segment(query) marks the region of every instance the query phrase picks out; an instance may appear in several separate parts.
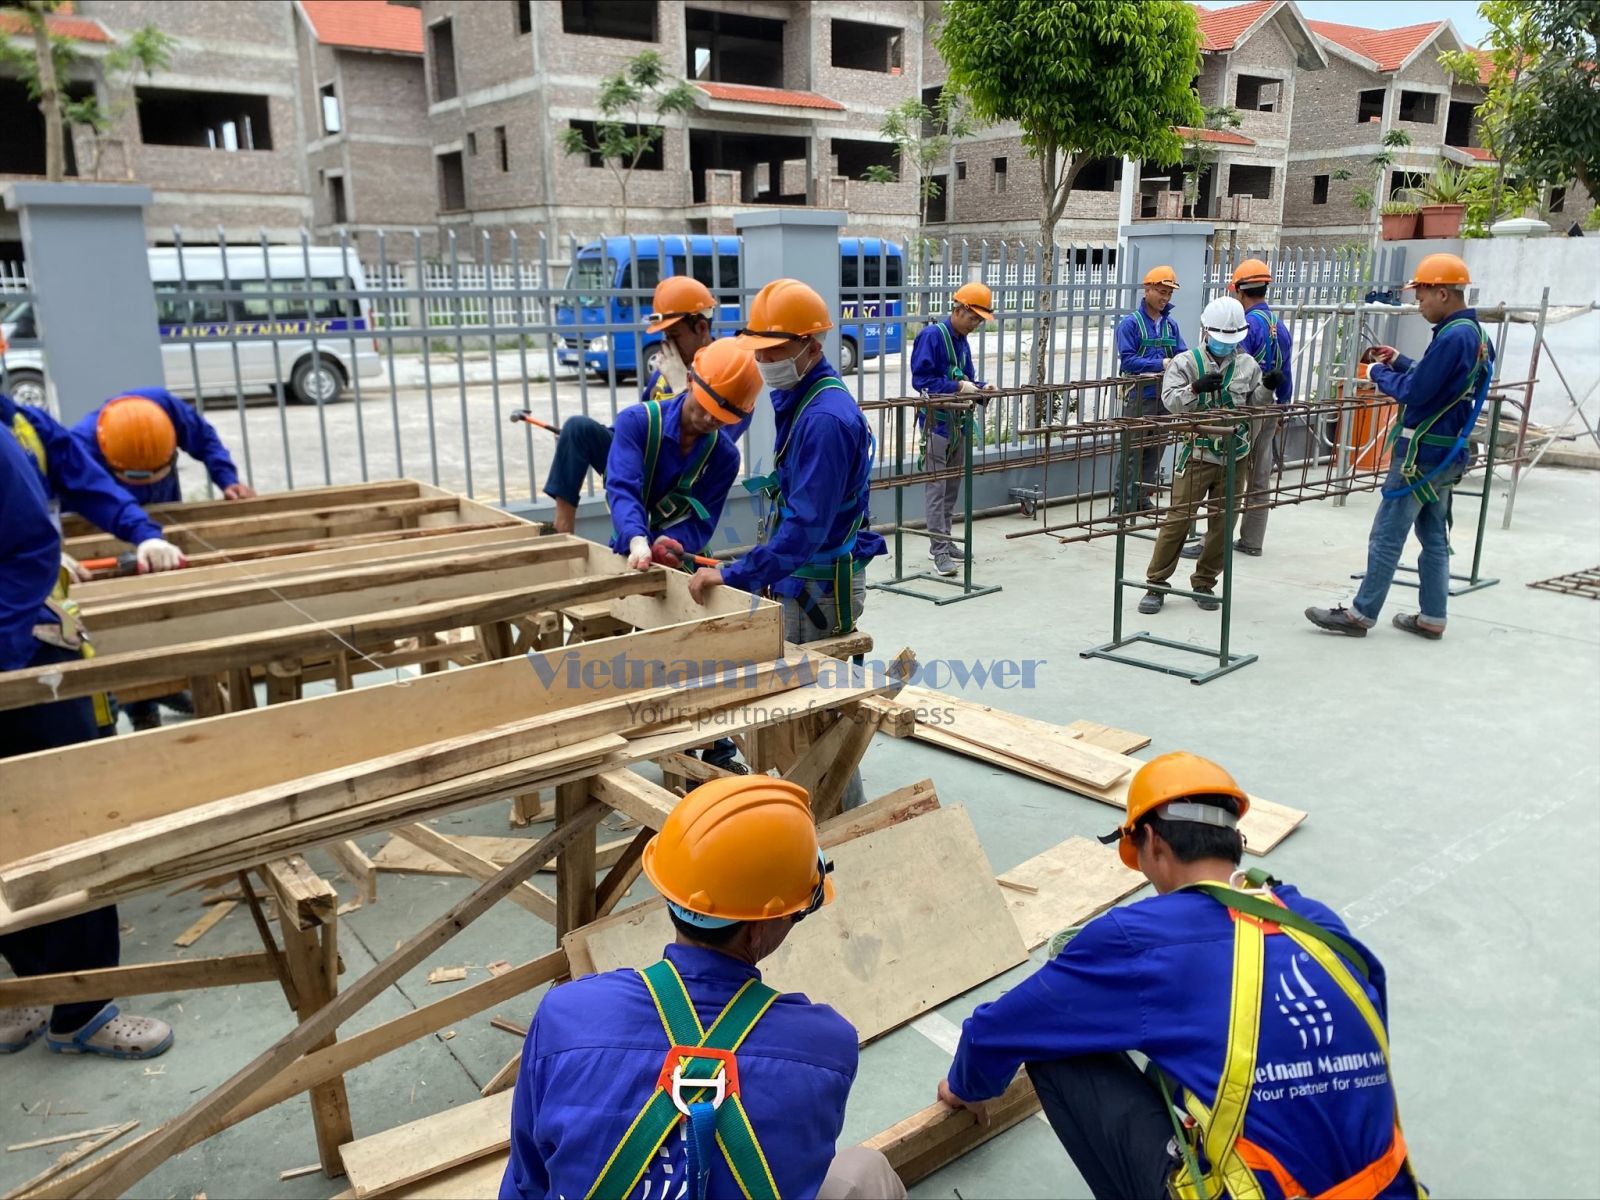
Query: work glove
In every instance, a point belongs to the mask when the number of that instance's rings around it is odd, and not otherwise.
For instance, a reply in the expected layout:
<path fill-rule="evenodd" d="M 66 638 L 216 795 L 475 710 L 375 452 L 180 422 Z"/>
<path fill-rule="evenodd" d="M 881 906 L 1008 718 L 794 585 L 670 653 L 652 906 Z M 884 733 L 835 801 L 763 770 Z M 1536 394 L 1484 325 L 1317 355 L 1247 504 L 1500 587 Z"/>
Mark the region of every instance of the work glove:
<path fill-rule="evenodd" d="M 185 565 L 186 560 L 182 552 L 174 545 L 161 538 L 152 538 L 139 543 L 135 550 L 139 573 L 151 573 L 177 569 Z"/>
<path fill-rule="evenodd" d="M 677 569 L 683 562 L 683 546 L 674 539 L 665 535 L 660 535 L 656 539 L 651 549 L 653 561 L 669 568 Z"/>
<path fill-rule="evenodd" d="M 647 569 L 652 565 L 653 557 L 649 541 L 645 536 L 634 536 L 629 541 L 628 565 L 631 569 L 642 571 Z"/>
<path fill-rule="evenodd" d="M 1222 389 L 1224 377 L 1221 373 L 1209 372 L 1200 377 L 1194 384 L 1193 389 L 1198 394 L 1217 392 Z"/>
<path fill-rule="evenodd" d="M 957 390 L 958 394 L 970 393 L 974 393 L 980 390 L 974 382 L 964 379 L 959 381 Z"/>
<path fill-rule="evenodd" d="M 61 567 L 68 575 L 72 582 L 81 584 L 90 582 L 92 577 L 73 556 L 62 552 L 61 557 Z"/>
<path fill-rule="evenodd" d="M 1281 370 L 1273 370 L 1264 373 L 1262 379 L 1262 384 L 1267 390 L 1275 392 L 1282 383 L 1284 378 Z"/>

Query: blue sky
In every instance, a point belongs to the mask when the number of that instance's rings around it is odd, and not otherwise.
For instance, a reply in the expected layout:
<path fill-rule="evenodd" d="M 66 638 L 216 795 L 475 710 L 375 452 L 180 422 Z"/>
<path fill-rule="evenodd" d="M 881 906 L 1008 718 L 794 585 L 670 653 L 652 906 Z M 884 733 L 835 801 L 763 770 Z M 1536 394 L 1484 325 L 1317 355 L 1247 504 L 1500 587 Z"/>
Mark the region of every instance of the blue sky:
<path fill-rule="evenodd" d="M 1458 33 L 1467 44 L 1478 45 L 1487 35 L 1487 23 L 1478 15 L 1477 4 L 1471 0 L 1296 0 L 1300 11 L 1308 19 L 1379 28 L 1394 28 L 1447 19 L 1453 22 Z M 1226 8 L 1247 0 L 1199 0 L 1205 8 Z"/>

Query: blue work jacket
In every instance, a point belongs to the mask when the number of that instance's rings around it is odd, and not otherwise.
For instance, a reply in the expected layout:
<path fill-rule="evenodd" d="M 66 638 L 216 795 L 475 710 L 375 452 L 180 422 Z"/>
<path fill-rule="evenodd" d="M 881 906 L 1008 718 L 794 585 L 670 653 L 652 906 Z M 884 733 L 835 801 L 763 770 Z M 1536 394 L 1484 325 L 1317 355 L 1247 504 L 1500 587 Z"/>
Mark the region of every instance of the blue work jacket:
<path fill-rule="evenodd" d="M 994 1001 L 978 1007 L 965 1023 L 948 1079 L 953 1092 L 967 1100 L 985 1100 L 1001 1094 L 1022 1062 L 1137 1050 L 1209 1107 L 1213 1106 L 1227 1046 L 1232 983 L 1234 920 L 1221 904 L 1199 892 L 1177 891 L 1113 910 L 1092 921 L 1038 972 Z M 1245 1113 L 1243 1136 L 1273 1154 L 1312 1195 L 1320 1194 L 1387 1153 L 1395 1132 L 1395 1096 L 1379 1047 L 1359 1012 L 1335 982 L 1285 935 L 1265 938 L 1264 992 L 1256 1060 L 1256 1083 Z M 1289 886 L 1273 890 L 1289 908 L 1345 938 L 1364 953 L 1373 975 L 1364 990 L 1386 1026 L 1386 981 L 1382 968 L 1331 910 Z M 1417 1195 L 1404 1169 L 1382 1196 Z M 1269 1200 L 1282 1194 L 1266 1172 L 1258 1172 Z"/>
<path fill-rule="evenodd" d="M 866 419 L 850 394 L 831 387 L 818 394 L 798 422 L 795 417 L 809 388 L 822 377 L 839 375 L 825 357 L 792 389 L 770 391 L 776 422 L 774 454 L 787 444 L 785 455 L 777 470 L 785 508 L 789 510 L 769 540 L 722 570 L 723 582 L 754 594 L 769 586 L 777 596 L 798 596 L 807 581 L 792 574 L 821 555 L 845 543 L 858 519 L 863 519 L 851 555 L 857 562 L 885 553 L 884 538 L 870 530 L 868 480 L 874 447 Z"/>
<path fill-rule="evenodd" d="M 916 336 L 912 350 L 911 371 L 913 387 L 921 394 L 931 396 L 951 394 L 959 392 L 959 379 L 953 376 L 945 338 L 939 327 L 943 326 L 956 353 L 956 366 L 960 372 L 960 379 L 967 379 L 981 389 L 987 385 L 977 378 L 967 337 L 955 331 L 948 317 L 924 327 Z M 947 422 L 943 411 L 935 410 L 932 428 L 934 433 L 947 434 Z M 919 425 L 925 421 L 926 412 L 918 409 L 916 419 Z"/>
<path fill-rule="evenodd" d="M 665 532 L 692 554 L 701 551 L 715 533 L 726 498 L 737 477 L 740 459 L 738 449 L 723 430 L 707 435 L 717 439 L 710 458 L 691 492 L 708 513 L 703 519 L 691 509 L 678 523 L 662 528 L 652 520 L 649 510 L 664 498 L 690 466 L 700 447 L 697 441 L 686 458 L 680 447 L 681 410 L 690 400 L 685 392 L 661 404 L 661 441 L 649 496 L 644 496 L 649 419 L 646 404 L 632 405 L 618 414 L 605 472 L 605 489 L 614 527 L 611 547 L 618 553 L 626 553 L 632 536 L 643 536 L 652 540 Z"/>
<path fill-rule="evenodd" d="M 211 482 L 220 490 L 239 482 L 238 473 L 230 454 L 214 428 L 195 407 L 163 388 L 148 388 L 129 391 L 118 395 L 139 396 L 156 402 L 173 422 L 179 450 L 204 464 Z M 182 500 L 178 474 L 175 469 L 164 478 L 154 483 L 133 483 L 118 479 L 119 483 L 141 506 Z M 99 447 L 96 428 L 104 403 L 88 413 L 72 427 L 71 432 L 103 468 L 111 470 Z"/>
<path fill-rule="evenodd" d="M 1264 374 L 1275 369 L 1282 373 L 1282 380 L 1274 392 L 1275 403 L 1286 404 L 1292 399 L 1293 388 L 1292 361 L 1293 338 L 1287 324 L 1282 322 L 1277 323 L 1276 353 L 1269 334 L 1272 311 L 1266 301 L 1261 301 L 1246 310 L 1247 333 L 1239 349 L 1255 357 Z"/>
<path fill-rule="evenodd" d="M 1430 435 L 1455 439 L 1466 427 L 1473 410 L 1472 397 L 1456 405 L 1468 387 L 1478 362 L 1481 330 L 1475 309 L 1469 307 L 1455 312 L 1434 326 L 1434 337 L 1420 361 L 1398 354 L 1393 366 L 1376 363 L 1369 368 L 1369 377 L 1380 391 L 1398 401 L 1402 408 L 1400 419 L 1403 429 L 1416 429 L 1435 414 L 1448 409 L 1430 429 Z M 1449 447 L 1424 444 L 1418 450 L 1416 464 L 1428 471 L 1444 462 Z M 1394 451 L 1403 456 L 1409 440 L 1403 434 Z M 1491 345 L 1483 369 L 1492 373 L 1494 357 Z M 1465 445 L 1453 458 L 1464 463 L 1468 457 Z M 1459 319 L 1468 323 L 1445 329 Z"/>
<path fill-rule="evenodd" d="M 1173 304 L 1165 305 L 1159 318 L 1152 321 L 1142 304 L 1118 323 L 1115 337 L 1121 373 L 1125 375 L 1154 374 L 1159 375 L 1163 372 L 1165 359 L 1184 353 L 1187 348 L 1177 324 L 1172 318 Z M 1140 398 L 1155 399 L 1159 397 L 1161 383 L 1158 379 L 1142 386 L 1139 392 Z"/>
<path fill-rule="evenodd" d="M 39 646 L 32 633 L 36 625 L 56 622 L 56 616 L 43 604 L 54 588 L 61 568 L 61 538 L 53 519 L 43 481 L 29 454 L 23 450 L 8 424 L 0 425 L 0 529 L 0 671 L 17 670 L 30 664 Z"/>
<path fill-rule="evenodd" d="M 504 1199 L 586 1196 L 653 1091 L 670 1045 L 650 993 L 636 971 L 620 970 L 583 978 L 550 990 L 540 1003 L 526 1039 L 512 1107 L 510 1157 L 499 1195 Z M 830 1007 L 787 993 L 772 1003 L 735 1054 L 744 1104 L 781 1196 L 798 1200 L 815 1196 L 832 1160 L 858 1062 L 858 1039 L 855 1029 Z M 708 1028 L 747 979 L 760 977 L 757 969 L 716 951 L 671 944 L 664 952 L 681 976 L 704 1028 Z M 679 1123 L 632 1195 L 676 1200 L 687 1175 L 687 1147 Z M 711 1165 L 708 1196 L 736 1200 L 741 1193 L 720 1153 Z"/>

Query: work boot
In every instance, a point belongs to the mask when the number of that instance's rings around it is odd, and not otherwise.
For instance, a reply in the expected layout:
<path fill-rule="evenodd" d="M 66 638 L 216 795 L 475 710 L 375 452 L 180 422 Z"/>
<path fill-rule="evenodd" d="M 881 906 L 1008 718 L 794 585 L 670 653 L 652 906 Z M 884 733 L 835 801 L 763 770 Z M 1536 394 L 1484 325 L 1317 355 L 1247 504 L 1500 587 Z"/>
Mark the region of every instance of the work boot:
<path fill-rule="evenodd" d="M 940 552 L 934 556 L 934 569 L 939 575 L 948 577 L 958 574 L 958 568 L 949 553 Z"/>
<path fill-rule="evenodd" d="M 963 546 L 952 542 L 946 544 L 943 550 L 945 556 L 958 563 L 965 560 L 965 550 Z M 938 561 L 939 551 L 931 545 L 927 556 L 932 560 Z"/>
<path fill-rule="evenodd" d="M 1221 601 L 1216 595 L 1213 589 L 1197 587 L 1194 590 L 1196 594 L 1194 599 L 1200 609 L 1206 611 L 1217 611 L 1221 606 Z"/>
<path fill-rule="evenodd" d="M 1327 631 L 1349 637 L 1365 637 L 1368 629 L 1355 615 L 1342 605 L 1329 609 L 1308 606 L 1304 615 L 1314 624 Z"/>
<path fill-rule="evenodd" d="M 116 1004 L 107 1004 L 98 1014 L 77 1031 L 59 1034 L 52 1032 L 47 1035 L 46 1043 L 49 1050 L 61 1054 L 92 1054 L 121 1059 L 147 1059 L 156 1057 L 168 1050 L 174 1041 L 174 1030 L 165 1022 L 155 1018 L 121 1014 Z"/>
<path fill-rule="evenodd" d="M 738 760 L 737 744 L 730 738 L 718 740 L 701 752 L 702 761 L 711 766 L 739 775 L 749 774 L 749 768 Z"/>
<path fill-rule="evenodd" d="M 1161 611 L 1165 600 L 1165 592 L 1150 590 L 1138 602 L 1138 612 L 1145 615 L 1152 615 Z"/>
<path fill-rule="evenodd" d="M 0 1009 L 0 1053 L 15 1053 L 25 1048 L 45 1033 L 48 1027 L 49 1008 L 41 1006 Z"/>
<path fill-rule="evenodd" d="M 180 715 L 193 717 L 195 712 L 191 693 L 186 690 L 159 698 L 158 702 L 160 706 Z"/>
<path fill-rule="evenodd" d="M 1234 545 L 1234 549 L 1236 553 L 1252 557 L 1261 557 L 1263 552 L 1261 548 L 1249 546 L 1242 539 L 1236 541 Z"/>
<path fill-rule="evenodd" d="M 1392 619 L 1393 626 L 1406 632 L 1411 633 L 1429 640 L 1439 640 L 1443 638 L 1444 629 L 1423 624 L 1420 619 L 1420 614 L 1397 613 Z"/>
<path fill-rule="evenodd" d="M 159 709 L 154 701 L 136 706 L 129 706 L 124 709 L 129 718 L 132 729 L 136 732 L 161 728 L 162 720 Z"/>
<path fill-rule="evenodd" d="M 1185 559 L 1193 560 L 1199 558 L 1203 550 L 1203 541 L 1195 539 L 1186 543 L 1180 552 L 1180 556 Z"/>

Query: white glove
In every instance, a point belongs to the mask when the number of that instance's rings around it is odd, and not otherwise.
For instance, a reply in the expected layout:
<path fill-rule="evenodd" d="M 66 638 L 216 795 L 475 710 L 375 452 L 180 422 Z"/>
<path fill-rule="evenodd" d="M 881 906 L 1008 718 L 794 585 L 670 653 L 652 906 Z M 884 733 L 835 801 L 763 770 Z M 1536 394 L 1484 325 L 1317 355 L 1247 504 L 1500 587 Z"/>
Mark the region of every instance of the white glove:
<path fill-rule="evenodd" d="M 63 552 L 61 556 L 61 566 L 67 573 L 72 582 L 81 584 L 90 582 L 92 577 L 80 564 L 74 557 Z"/>
<path fill-rule="evenodd" d="M 675 394 L 684 390 L 688 385 L 688 369 L 681 357 L 674 342 L 670 339 L 664 338 L 659 347 L 660 356 L 657 362 L 657 368 Z"/>
<path fill-rule="evenodd" d="M 182 567 L 185 563 L 184 555 L 177 547 L 161 538 L 153 538 L 140 543 L 136 548 L 136 557 L 140 573 L 168 571 Z"/>
<path fill-rule="evenodd" d="M 629 541 L 628 566 L 632 569 L 639 571 L 648 570 L 653 565 L 653 558 L 650 543 L 645 536 L 634 536 Z"/>
<path fill-rule="evenodd" d="M 958 393 L 972 393 L 981 390 L 972 381 L 964 379 L 959 381 L 958 386 Z"/>

